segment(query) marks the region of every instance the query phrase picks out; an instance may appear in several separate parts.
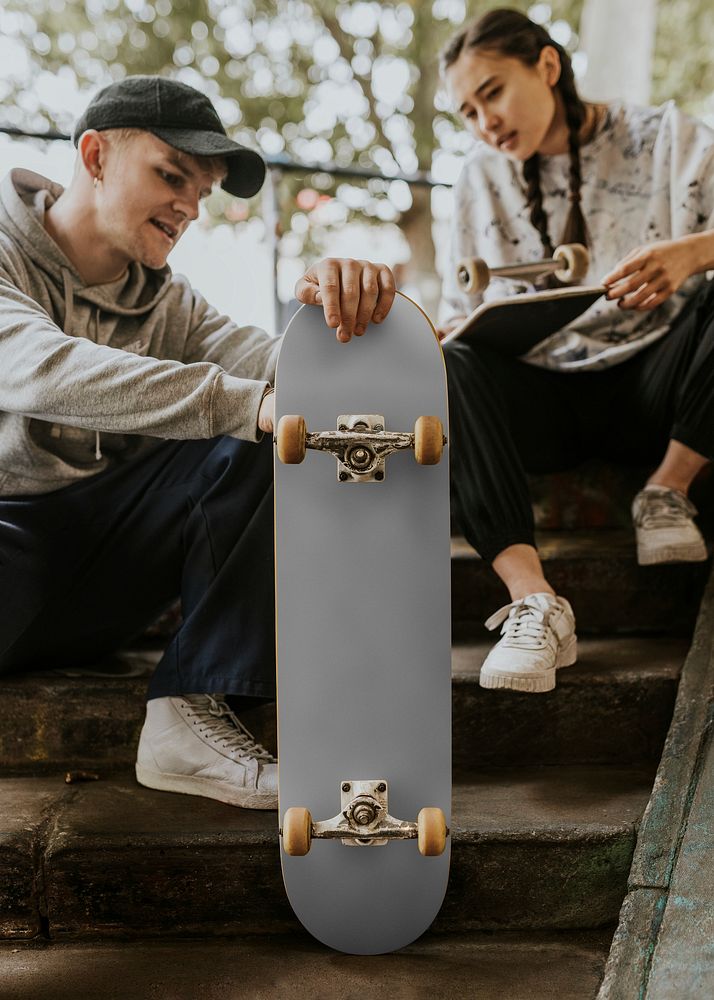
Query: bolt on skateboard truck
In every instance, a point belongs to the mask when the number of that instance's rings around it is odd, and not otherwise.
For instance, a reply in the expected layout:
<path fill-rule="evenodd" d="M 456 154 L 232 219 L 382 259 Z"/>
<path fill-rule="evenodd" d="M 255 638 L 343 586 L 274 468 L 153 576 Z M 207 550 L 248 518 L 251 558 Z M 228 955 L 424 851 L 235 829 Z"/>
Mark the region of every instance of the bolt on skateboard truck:
<path fill-rule="evenodd" d="M 468 293 L 479 293 L 485 290 L 494 276 L 506 278 L 531 280 L 542 275 L 551 273 L 565 285 L 579 284 L 586 276 L 589 265 L 589 253 L 587 248 L 581 244 L 564 244 L 556 248 L 552 258 L 495 267 L 490 267 L 482 258 L 466 258 L 460 261 L 457 267 L 457 278 L 462 290 Z"/>
<path fill-rule="evenodd" d="M 303 856 L 308 853 L 313 839 L 340 839 L 344 845 L 352 847 L 385 845 L 391 840 L 417 839 L 419 852 L 424 856 L 438 856 L 444 851 L 448 834 L 444 813 L 440 808 L 427 807 L 420 810 L 416 823 L 399 820 L 388 814 L 388 783 L 382 779 L 370 780 L 345 780 L 340 783 L 342 811 L 326 821 L 314 822 L 308 809 L 300 807 L 291 807 L 286 810 L 280 832 L 285 852 L 292 856 Z"/>
<path fill-rule="evenodd" d="M 299 415 L 283 415 L 278 424 L 276 439 L 278 456 L 283 464 L 298 464 L 302 462 L 308 448 L 333 454 L 337 459 L 337 473 L 339 482 L 380 482 L 384 480 L 386 457 L 396 451 L 413 449 L 417 463 L 424 465 L 435 465 L 439 463 L 446 440 L 440 419 L 433 416 L 421 416 L 416 420 L 413 432 L 386 432 L 384 416 L 374 414 L 345 414 L 338 417 L 336 431 L 308 432 L 304 418 Z"/>

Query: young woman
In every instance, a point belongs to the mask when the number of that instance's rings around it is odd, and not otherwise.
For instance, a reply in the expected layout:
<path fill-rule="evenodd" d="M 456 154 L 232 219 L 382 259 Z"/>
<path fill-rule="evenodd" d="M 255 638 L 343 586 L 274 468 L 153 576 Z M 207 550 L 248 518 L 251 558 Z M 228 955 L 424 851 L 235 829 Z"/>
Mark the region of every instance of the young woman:
<path fill-rule="evenodd" d="M 462 294 L 455 279 L 457 260 L 477 255 L 493 265 L 550 256 L 555 245 L 574 241 L 588 245 L 591 261 L 587 283 L 604 283 L 609 292 L 576 322 L 542 342 L 524 358 L 514 359 L 467 341 L 450 341 L 445 350 L 451 400 L 451 431 L 454 498 L 464 534 L 507 586 L 512 602 L 487 621 L 491 629 L 503 622 L 502 637 L 482 665 L 481 686 L 543 692 L 554 688 L 556 668 L 576 662 L 575 620 L 569 603 L 548 585 L 536 550 L 526 474 L 562 470 L 594 455 L 656 468 L 632 504 L 640 563 L 702 560 L 708 555 L 686 492 L 697 474 L 714 456 L 714 288 L 704 273 L 714 267 L 714 132 L 667 104 L 658 109 L 586 103 L 578 96 L 568 55 L 542 28 L 517 11 L 494 10 L 456 34 L 442 54 L 442 75 L 456 111 L 478 141 L 456 185 L 451 260 L 445 281 L 441 333 L 445 333 L 481 302 L 481 296 Z M 494 279 L 482 299 L 514 294 L 514 286 Z"/>

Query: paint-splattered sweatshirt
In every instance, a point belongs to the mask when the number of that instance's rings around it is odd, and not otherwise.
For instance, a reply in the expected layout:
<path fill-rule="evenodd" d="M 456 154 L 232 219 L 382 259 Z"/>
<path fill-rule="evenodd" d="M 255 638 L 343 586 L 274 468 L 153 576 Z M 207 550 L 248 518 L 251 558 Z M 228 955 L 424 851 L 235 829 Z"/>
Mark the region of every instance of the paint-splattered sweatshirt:
<path fill-rule="evenodd" d="M 611 104 L 593 139 L 581 148 L 582 207 L 589 233 L 591 264 L 584 283 L 595 284 L 634 248 L 654 241 L 671 239 L 714 228 L 714 130 L 679 111 L 671 101 L 656 109 Z M 456 281 L 456 264 L 463 258 L 476 255 L 492 266 L 543 257 L 539 234 L 530 221 L 521 166 L 480 141 L 466 160 L 456 187 L 450 258 L 445 275 L 440 323 L 468 315 L 480 302 L 504 298 L 523 288 L 503 279 L 494 279 L 482 296 L 463 294 Z M 593 370 L 619 363 L 667 333 L 678 311 L 707 278 L 702 273 L 689 278 L 679 291 L 652 312 L 622 311 L 614 300 L 601 299 L 573 323 L 536 346 L 524 359 L 539 366 L 566 371 Z M 541 157 L 541 186 L 551 242 L 558 244 L 569 209 L 569 154 Z"/>

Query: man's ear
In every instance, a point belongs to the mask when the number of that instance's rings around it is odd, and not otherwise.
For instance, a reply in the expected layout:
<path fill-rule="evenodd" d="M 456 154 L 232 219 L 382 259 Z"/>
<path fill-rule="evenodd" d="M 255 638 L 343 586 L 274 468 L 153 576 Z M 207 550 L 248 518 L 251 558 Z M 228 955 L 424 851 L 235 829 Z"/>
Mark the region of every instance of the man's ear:
<path fill-rule="evenodd" d="M 538 63 L 538 68 L 548 86 L 555 87 L 560 78 L 561 72 L 561 62 L 559 53 L 552 45 L 546 45 L 540 52 Z"/>
<path fill-rule="evenodd" d="M 105 168 L 107 143 L 97 130 L 91 129 L 83 133 L 79 141 L 79 152 L 85 169 L 91 180 L 97 178 L 101 179 Z"/>

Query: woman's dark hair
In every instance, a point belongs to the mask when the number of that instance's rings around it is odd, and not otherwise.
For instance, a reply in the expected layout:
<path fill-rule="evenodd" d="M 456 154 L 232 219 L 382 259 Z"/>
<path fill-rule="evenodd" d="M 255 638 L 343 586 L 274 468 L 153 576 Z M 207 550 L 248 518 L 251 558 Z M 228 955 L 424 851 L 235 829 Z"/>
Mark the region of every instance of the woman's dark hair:
<path fill-rule="evenodd" d="M 544 46 L 552 46 L 560 55 L 561 71 L 556 87 L 562 97 L 569 136 L 570 169 L 569 176 L 569 195 L 571 206 L 560 242 L 588 244 L 587 229 L 580 205 L 581 189 L 581 174 L 579 134 L 586 117 L 585 105 L 577 93 L 571 61 L 563 47 L 553 41 L 545 29 L 517 10 L 502 8 L 489 11 L 481 18 L 467 24 L 446 46 L 441 53 L 440 64 L 442 74 L 456 61 L 464 50 L 490 50 L 505 56 L 514 57 L 531 66 L 536 64 Z M 539 233 L 546 258 L 552 255 L 554 249 L 548 231 L 548 219 L 543 207 L 540 183 L 540 155 L 536 153 L 522 165 L 531 222 Z"/>

